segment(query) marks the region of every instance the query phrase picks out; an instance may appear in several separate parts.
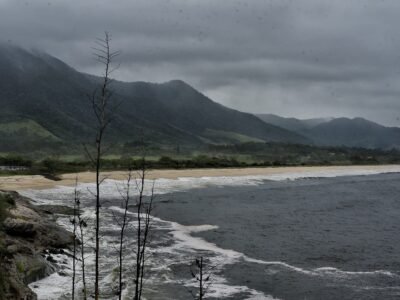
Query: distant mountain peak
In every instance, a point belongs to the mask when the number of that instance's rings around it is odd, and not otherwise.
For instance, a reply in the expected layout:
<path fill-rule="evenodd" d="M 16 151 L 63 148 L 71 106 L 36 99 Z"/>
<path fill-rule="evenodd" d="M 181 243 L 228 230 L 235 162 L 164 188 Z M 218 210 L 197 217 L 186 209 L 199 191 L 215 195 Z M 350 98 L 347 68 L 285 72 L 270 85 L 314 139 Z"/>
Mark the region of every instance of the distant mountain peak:
<path fill-rule="evenodd" d="M 371 148 L 387 148 L 398 147 L 400 144 L 400 128 L 387 127 L 361 117 L 357 117 L 351 118 L 345 117 L 325 119 L 322 118 L 302 120 L 293 118 L 286 118 L 275 115 L 266 114 L 257 116 L 267 122 L 299 133 L 313 140 L 315 144 L 326 146 L 345 146 Z"/>
<path fill-rule="evenodd" d="M 188 86 L 188 84 L 182 80 L 180 79 L 172 79 L 174 80 L 170 80 L 164 83 L 165 84 L 175 85 L 180 86 Z"/>
<path fill-rule="evenodd" d="M 197 92 L 197 90 L 189 84 L 186 82 L 180 79 L 174 79 L 163 83 L 161 84 L 163 85 L 179 89 L 185 89 L 195 91 Z"/>

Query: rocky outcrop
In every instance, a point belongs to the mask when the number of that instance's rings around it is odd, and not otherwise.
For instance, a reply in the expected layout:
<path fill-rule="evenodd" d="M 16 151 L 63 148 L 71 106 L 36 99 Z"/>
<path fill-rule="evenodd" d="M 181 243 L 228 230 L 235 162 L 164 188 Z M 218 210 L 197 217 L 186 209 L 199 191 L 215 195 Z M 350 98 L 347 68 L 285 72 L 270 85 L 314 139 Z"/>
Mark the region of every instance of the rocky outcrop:
<path fill-rule="evenodd" d="M 3 224 L 5 232 L 9 235 L 11 236 L 15 236 L 27 238 L 32 238 L 36 235 L 37 229 L 35 225 L 37 224 L 35 224 L 30 221 L 20 220 L 22 219 L 16 219 L 12 217 L 10 217 L 5 220 Z"/>
<path fill-rule="evenodd" d="M 31 205 L 29 200 L 12 191 L 11 195 L 15 201 L 15 206 L 9 210 L 9 214 L 0 228 L 0 273 L 3 278 L 3 295 L 0 295 L 0 299 L 18 299 L 35 300 L 36 296 L 28 287 L 29 283 L 36 281 L 49 275 L 57 270 L 57 266 L 49 258 L 49 252 L 58 252 L 65 248 L 69 248 L 73 241 L 73 235 L 57 225 L 55 221 L 55 217 L 49 209 L 44 209 Z"/>

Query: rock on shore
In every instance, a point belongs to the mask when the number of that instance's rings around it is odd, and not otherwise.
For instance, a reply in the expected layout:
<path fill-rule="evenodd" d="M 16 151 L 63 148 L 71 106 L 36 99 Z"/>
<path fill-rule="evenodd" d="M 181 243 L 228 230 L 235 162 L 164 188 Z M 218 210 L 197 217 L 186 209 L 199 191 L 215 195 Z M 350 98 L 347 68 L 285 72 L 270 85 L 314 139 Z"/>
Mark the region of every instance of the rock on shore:
<path fill-rule="evenodd" d="M 57 270 L 57 266 L 49 258 L 49 253 L 70 247 L 73 242 L 73 235 L 56 224 L 52 209 L 49 207 L 38 207 L 31 204 L 29 199 L 21 196 L 15 192 L 7 192 L 15 201 L 15 206 L 9 210 L 9 214 L 0 228 L 0 272 L 2 275 L 4 295 L 4 299 L 27 299 L 25 300 L 37 299 L 36 295 L 29 289 L 28 284 L 49 275 Z"/>

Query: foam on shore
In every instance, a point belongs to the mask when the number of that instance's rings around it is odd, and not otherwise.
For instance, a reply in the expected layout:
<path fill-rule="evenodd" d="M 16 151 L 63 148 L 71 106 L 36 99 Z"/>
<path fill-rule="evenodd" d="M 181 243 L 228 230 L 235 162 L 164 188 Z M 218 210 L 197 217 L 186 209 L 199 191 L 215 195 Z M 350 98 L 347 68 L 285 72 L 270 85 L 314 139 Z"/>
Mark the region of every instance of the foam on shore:
<path fill-rule="evenodd" d="M 214 283 L 210 291 L 211 295 L 218 298 L 230 297 L 237 294 L 246 295 L 246 299 L 274 299 L 273 297 L 245 286 L 231 285 L 222 275 L 224 266 L 243 262 L 264 265 L 268 268 L 272 266 L 281 270 L 295 272 L 310 276 L 327 276 L 340 279 L 357 276 L 383 276 L 394 277 L 399 275 L 383 270 L 364 272 L 339 270 L 328 266 L 314 269 L 306 269 L 298 267 L 279 261 L 267 261 L 250 258 L 243 253 L 228 249 L 224 249 L 199 237 L 193 237 L 193 233 L 210 230 L 218 230 L 217 226 L 204 224 L 196 226 L 185 226 L 176 222 L 172 222 L 153 217 L 154 229 L 162 234 L 166 246 L 148 248 L 152 255 L 149 261 L 151 270 L 158 274 L 164 274 L 162 278 L 152 277 L 148 282 L 156 284 L 168 280 L 179 285 L 180 281 L 169 277 L 170 266 L 189 261 L 199 253 L 209 258 L 210 263 L 218 267 L 214 276 Z M 300 172 L 295 172 L 283 174 L 276 174 L 234 177 L 187 177 L 175 179 L 157 179 L 154 194 L 163 194 L 212 186 L 248 186 L 261 184 L 266 180 L 295 180 L 301 178 L 318 178 L 344 176 L 367 175 L 394 172 L 400 172 L 400 166 L 380 170 L 352 169 Z M 72 286 L 67 264 L 66 276 L 61 276 L 57 273 L 29 285 L 38 295 L 40 299 L 59 299 L 68 295 L 68 291 Z M 34 200 L 37 204 L 72 205 L 74 187 L 61 186 L 46 190 L 24 190 L 19 193 Z M 95 187 L 93 183 L 83 183 L 78 186 L 86 219 L 93 220 L 94 215 L 90 208 L 90 204 L 93 200 L 92 194 Z M 102 184 L 102 196 L 109 201 L 119 198 L 125 186 L 125 182 L 108 179 Z M 119 229 L 112 221 L 112 212 L 121 213 L 121 209 L 117 205 L 101 209 L 105 217 L 107 229 L 111 232 L 115 232 Z M 104 269 L 110 268 L 109 273 L 102 281 L 105 286 L 112 286 L 111 273 L 116 260 L 110 259 L 103 264 Z M 113 236 L 102 238 L 103 248 L 109 247 L 114 243 Z M 67 229 L 72 230 L 67 218 L 59 218 L 58 223 Z M 150 195 L 153 180 L 147 180 L 145 194 Z M 184 284 L 190 287 L 195 283 L 188 280 Z M 93 265 L 89 259 L 88 266 Z M 134 217 L 135 213 L 129 213 Z"/>

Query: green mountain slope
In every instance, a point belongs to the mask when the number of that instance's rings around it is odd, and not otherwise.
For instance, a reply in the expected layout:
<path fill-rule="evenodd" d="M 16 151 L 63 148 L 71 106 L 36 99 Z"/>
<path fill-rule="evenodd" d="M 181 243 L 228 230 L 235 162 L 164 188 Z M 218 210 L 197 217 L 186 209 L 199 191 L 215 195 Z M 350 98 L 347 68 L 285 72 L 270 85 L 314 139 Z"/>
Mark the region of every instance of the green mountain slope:
<path fill-rule="evenodd" d="M 120 104 L 114 120 L 108 132 L 108 139 L 118 143 L 125 143 L 143 139 L 160 144 L 181 144 L 198 145 L 206 143 L 214 143 L 239 142 L 243 140 L 253 140 L 295 143 L 309 143 L 308 139 L 298 134 L 276 126 L 265 123 L 253 115 L 233 110 L 216 103 L 182 81 L 176 80 L 160 84 L 141 82 L 128 83 L 115 81 L 112 87 L 114 91 L 114 101 Z M 92 128 L 95 121 L 87 95 L 94 91 L 100 81 L 98 77 L 78 72 L 59 60 L 44 53 L 1 45 L 0 50 L 0 72 L 4 75 L 0 83 L 0 123 L 14 122 L 24 120 L 42 128 L 48 134 L 35 136 L 37 141 L 41 139 L 47 143 L 78 144 L 93 138 Z M 13 139 L 3 136 L 3 144 L 8 139 L 8 150 L 12 147 L 21 132 L 15 130 Z M 20 141 L 27 138 L 21 135 Z"/>

